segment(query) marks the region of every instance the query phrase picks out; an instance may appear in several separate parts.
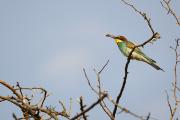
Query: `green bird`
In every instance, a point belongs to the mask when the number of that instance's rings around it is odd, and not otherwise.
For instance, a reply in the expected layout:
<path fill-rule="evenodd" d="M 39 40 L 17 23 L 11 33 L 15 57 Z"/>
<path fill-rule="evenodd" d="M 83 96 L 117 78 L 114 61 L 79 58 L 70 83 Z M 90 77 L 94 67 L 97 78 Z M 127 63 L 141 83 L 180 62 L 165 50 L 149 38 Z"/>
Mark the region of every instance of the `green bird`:
<path fill-rule="evenodd" d="M 114 39 L 116 44 L 117 44 L 119 49 L 122 53 L 124 56 L 128 57 L 133 48 L 136 46 L 135 44 L 127 40 L 127 38 L 123 36 L 116 36 L 108 34 L 107 33 L 106 37 L 110 37 Z M 165 71 L 157 65 L 155 60 L 152 59 L 142 52 L 140 48 L 135 48 L 135 49 L 132 54 L 131 57 L 131 59 L 136 59 L 134 60 L 142 61 L 150 65 L 156 69 L 156 70 L 160 70 Z"/>

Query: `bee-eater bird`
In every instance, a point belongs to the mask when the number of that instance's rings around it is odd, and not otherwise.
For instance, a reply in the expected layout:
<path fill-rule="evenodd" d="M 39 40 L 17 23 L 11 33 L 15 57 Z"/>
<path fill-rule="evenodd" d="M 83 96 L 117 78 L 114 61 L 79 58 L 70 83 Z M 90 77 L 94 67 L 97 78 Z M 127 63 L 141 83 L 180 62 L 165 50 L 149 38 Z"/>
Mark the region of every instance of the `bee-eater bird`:
<path fill-rule="evenodd" d="M 106 37 L 110 37 L 114 39 L 116 44 L 117 44 L 120 51 L 122 52 L 124 56 L 128 57 L 133 48 L 136 46 L 135 44 L 127 40 L 127 38 L 123 36 L 116 36 L 108 34 L 107 33 Z M 156 61 L 155 61 L 143 53 L 140 48 L 135 48 L 135 49 L 132 54 L 131 57 L 131 59 L 136 59 L 134 60 L 142 61 L 150 65 L 156 69 L 156 70 L 160 70 L 164 71 L 163 69 L 159 67 L 156 63 Z"/>

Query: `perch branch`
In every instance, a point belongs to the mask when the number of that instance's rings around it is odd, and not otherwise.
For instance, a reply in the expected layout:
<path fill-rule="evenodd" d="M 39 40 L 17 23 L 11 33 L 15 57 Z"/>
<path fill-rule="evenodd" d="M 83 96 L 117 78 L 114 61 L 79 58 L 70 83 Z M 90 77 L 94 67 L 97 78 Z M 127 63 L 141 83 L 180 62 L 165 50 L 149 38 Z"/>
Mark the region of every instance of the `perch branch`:
<path fill-rule="evenodd" d="M 125 72 L 124 79 L 122 85 L 122 86 L 116 99 L 116 103 L 113 110 L 113 116 L 115 117 L 117 110 L 117 106 L 119 102 L 125 88 L 126 83 L 128 74 L 128 66 L 129 66 L 132 54 L 136 48 L 141 47 L 143 47 L 148 43 L 156 39 L 160 39 L 160 34 L 158 32 L 154 32 L 154 30 L 152 26 L 150 21 L 151 19 L 146 16 L 146 13 L 143 13 L 140 11 L 133 5 L 129 3 L 124 0 L 120 0 L 123 2 L 127 5 L 131 7 L 132 9 L 133 7 L 133 10 L 139 14 L 144 18 L 148 25 L 152 33 L 152 36 L 147 40 L 141 44 L 138 45 L 133 48 L 130 53 L 127 59 L 127 61 L 125 67 Z"/>

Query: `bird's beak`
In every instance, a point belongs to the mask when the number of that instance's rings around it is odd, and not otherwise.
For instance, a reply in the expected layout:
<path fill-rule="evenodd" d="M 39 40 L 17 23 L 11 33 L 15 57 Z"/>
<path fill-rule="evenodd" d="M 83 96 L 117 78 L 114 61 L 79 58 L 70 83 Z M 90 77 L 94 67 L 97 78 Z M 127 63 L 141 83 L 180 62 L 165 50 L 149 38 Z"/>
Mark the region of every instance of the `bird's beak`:
<path fill-rule="evenodd" d="M 106 34 L 106 37 L 109 37 L 115 39 L 116 36 L 115 36 L 111 34 Z"/>

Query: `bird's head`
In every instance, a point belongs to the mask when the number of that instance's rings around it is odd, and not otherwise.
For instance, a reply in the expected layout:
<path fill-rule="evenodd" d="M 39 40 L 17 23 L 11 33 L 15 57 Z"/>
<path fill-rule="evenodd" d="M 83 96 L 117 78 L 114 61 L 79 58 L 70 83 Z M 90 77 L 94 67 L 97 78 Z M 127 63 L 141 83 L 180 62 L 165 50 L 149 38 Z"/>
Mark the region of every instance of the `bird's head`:
<path fill-rule="evenodd" d="M 115 36 L 111 34 L 106 34 L 106 37 L 109 37 L 114 39 L 116 43 L 120 43 L 124 41 L 127 41 L 127 38 L 123 36 L 119 35 L 120 36 Z"/>

